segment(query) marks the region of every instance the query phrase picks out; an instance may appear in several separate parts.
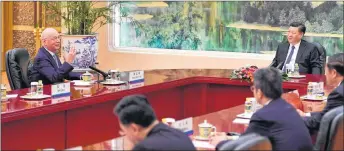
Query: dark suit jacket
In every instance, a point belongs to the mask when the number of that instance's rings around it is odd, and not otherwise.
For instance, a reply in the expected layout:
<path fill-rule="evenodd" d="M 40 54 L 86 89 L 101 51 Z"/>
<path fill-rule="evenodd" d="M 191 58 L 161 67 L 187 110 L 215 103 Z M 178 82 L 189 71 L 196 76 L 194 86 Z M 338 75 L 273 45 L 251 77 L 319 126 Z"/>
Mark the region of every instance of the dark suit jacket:
<path fill-rule="evenodd" d="M 261 135 L 269 138 L 272 144 L 273 150 L 311 150 L 313 149 L 311 137 L 306 126 L 294 107 L 292 106 L 283 99 L 279 98 L 270 102 L 270 103 L 259 110 L 252 115 L 249 125 L 243 135 L 250 133 L 257 133 Z M 220 144 L 224 144 L 222 141 Z M 219 148 L 220 146 L 216 147 Z"/>
<path fill-rule="evenodd" d="M 299 64 L 299 72 L 302 74 L 321 74 L 322 72 L 323 64 L 320 58 L 320 54 L 319 51 L 315 45 L 304 40 L 301 40 L 301 41 L 298 52 L 295 62 Z M 272 62 L 271 66 L 273 67 L 277 67 L 281 62 L 282 65 L 278 69 L 282 69 L 287 57 L 289 49 L 290 44 L 288 43 L 283 43 L 278 46 L 277 51 L 275 57 Z"/>
<path fill-rule="evenodd" d="M 149 133 L 146 138 L 135 146 L 133 150 L 196 150 L 192 142 L 187 135 L 180 131 L 176 129 L 170 127 L 162 123 L 160 123 L 154 127 Z"/>
<path fill-rule="evenodd" d="M 63 82 L 63 79 L 72 79 L 70 80 L 76 79 L 80 79 L 81 74 L 70 72 L 74 69 L 73 68 L 69 63 L 65 62 L 62 65 L 59 59 L 56 60 L 58 60 L 59 68 L 56 63 L 56 62 L 50 53 L 43 47 L 41 47 L 38 52 L 38 53 L 34 59 L 34 63 L 33 63 L 32 67 L 29 68 L 29 77 L 30 81 L 35 81 L 42 80 L 43 84 L 51 84 L 61 82 Z"/>
<path fill-rule="evenodd" d="M 342 81 L 340 85 L 334 90 L 330 93 L 327 99 L 327 103 L 323 111 L 319 112 L 313 112 L 311 113 L 311 117 L 305 117 L 305 122 L 307 126 L 311 132 L 320 130 L 319 129 L 321 120 L 325 113 L 331 110 L 332 109 L 342 105 L 344 105 L 344 81 Z"/>

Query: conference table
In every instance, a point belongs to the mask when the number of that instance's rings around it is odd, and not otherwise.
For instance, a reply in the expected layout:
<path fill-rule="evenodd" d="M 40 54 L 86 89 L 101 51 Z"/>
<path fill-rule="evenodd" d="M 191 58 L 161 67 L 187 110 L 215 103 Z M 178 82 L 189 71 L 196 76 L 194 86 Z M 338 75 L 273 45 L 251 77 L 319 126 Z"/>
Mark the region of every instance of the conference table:
<path fill-rule="evenodd" d="M 89 87 L 82 87 L 74 86 L 71 81 L 71 95 L 57 98 L 50 98 L 42 100 L 24 100 L 19 97 L 25 94 L 30 90 L 26 89 L 14 90 L 7 93 L 10 94 L 18 94 L 18 97 L 6 100 L 1 102 L 1 148 L 5 150 L 17 150 L 19 149 L 32 150 L 48 148 L 53 148 L 58 150 L 71 148 L 78 146 L 86 146 L 119 137 L 119 126 L 117 117 L 114 115 L 113 110 L 118 101 L 125 96 L 133 94 L 143 94 L 147 97 L 155 112 L 159 120 L 166 117 L 172 117 L 178 120 L 190 117 L 201 117 L 208 114 L 220 112 L 224 110 L 236 108 L 235 112 L 231 116 L 239 112 L 243 112 L 243 105 L 247 97 L 254 97 L 250 89 L 251 83 L 246 81 L 229 79 L 232 70 L 224 69 L 163 69 L 159 70 L 144 70 L 144 81 L 140 83 L 108 86 L 98 83 L 96 83 Z M 297 90 L 300 95 L 306 95 L 308 82 L 316 82 L 325 81 L 324 75 L 306 75 L 305 78 L 297 79 L 293 79 L 283 82 L 283 88 L 284 92 L 289 92 Z M 44 94 L 51 95 L 51 85 L 44 85 Z M 225 126 L 222 131 L 233 131 L 234 129 Z M 216 116 L 209 118 L 208 121 L 216 123 Z"/>
<path fill-rule="evenodd" d="M 204 115 L 197 116 L 192 118 L 192 127 L 193 133 L 188 133 L 189 137 L 193 142 L 197 150 L 215 150 L 215 145 L 208 139 L 202 139 L 200 140 L 195 137 L 199 135 L 199 129 L 198 124 L 203 123 L 205 119 L 209 123 L 216 127 L 217 131 L 216 133 L 229 132 L 243 133 L 246 128 L 247 128 L 248 124 L 238 123 L 231 122 L 238 117 L 237 115 L 244 112 L 244 105 L 240 105 L 238 106 L 230 107 L 230 108 L 211 113 L 208 113 Z M 134 146 L 127 138 L 123 137 L 119 137 L 92 144 L 80 146 L 69 148 L 66 150 L 131 150 Z"/>

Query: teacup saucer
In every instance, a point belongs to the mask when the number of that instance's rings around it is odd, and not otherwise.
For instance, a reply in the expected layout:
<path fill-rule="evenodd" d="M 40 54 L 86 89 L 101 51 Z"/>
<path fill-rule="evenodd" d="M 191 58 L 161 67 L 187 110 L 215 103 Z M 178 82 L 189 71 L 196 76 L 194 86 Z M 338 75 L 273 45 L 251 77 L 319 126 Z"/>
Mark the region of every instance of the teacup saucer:
<path fill-rule="evenodd" d="M 8 94 L 4 97 L 1 97 L 2 102 L 3 101 L 6 101 L 11 98 L 15 98 L 19 95 L 17 94 Z"/>
<path fill-rule="evenodd" d="M 101 82 L 101 84 L 106 85 L 115 85 L 124 84 L 125 82 L 124 81 L 112 80 L 114 81 L 108 80 L 107 81 Z"/>
<path fill-rule="evenodd" d="M 44 94 L 42 95 L 29 95 L 19 96 L 23 99 L 32 100 L 39 100 L 49 98 L 52 96 Z"/>
<path fill-rule="evenodd" d="M 207 141 L 211 139 L 210 138 L 206 138 L 199 136 L 197 136 L 193 137 L 197 140 L 203 141 Z"/>
<path fill-rule="evenodd" d="M 92 84 L 96 82 L 95 80 L 92 80 L 88 82 L 81 80 L 74 80 L 70 82 L 75 83 L 91 83 Z"/>
<path fill-rule="evenodd" d="M 327 100 L 327 96 L 312 96 L 304 95 L 306 96 L 302 96 L 299 98 L 306 100 L 313 100 L 320 101 Z"/>
<path fill-rule="evenodd" d="M 94 83 L 90 82 L 87 82 L 82 81 L 78 82 L 76 82 L 75 81 L 74 86 L 90 86 Z"/>
<path fill-rule="evenodd" d="M 305 75 L 288 75 L 289 78 L 305 78 L 307 76 Z"/>

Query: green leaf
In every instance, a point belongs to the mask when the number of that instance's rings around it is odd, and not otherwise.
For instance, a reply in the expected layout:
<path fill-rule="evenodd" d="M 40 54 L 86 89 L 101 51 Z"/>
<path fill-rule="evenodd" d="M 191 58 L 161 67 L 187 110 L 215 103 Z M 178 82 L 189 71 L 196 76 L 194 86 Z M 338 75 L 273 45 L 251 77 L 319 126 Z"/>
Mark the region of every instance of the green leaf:
<path fill-rule="evenodd" d="M 120 18 L 128 16 L 129 9 L 121 6 L 121 5 L 130 2 L 124 2 L 120 1 L 110 2 L 107 6 L 101 7 L 94 7 L 99 2 L 95 1 L 69 1 L 65 2 L 42 2 L 43 5 L 48 9 L 53 11 L 55 16 L 60 16 L 64 22 L 64 25 L 67 29 L 67 34 L 76 35 L 87 35 L 91 34 L 96 31 L 101 27 L 109 23 L 113 23 L 114 21 L 112 14 L 114 12 L 113 8 L 118 6 L 120 9 Z M 141 27 L 137 21 L 132 25 L 139 25 L 136 27 L 140 28 Z M 130 20 L 134 22 L 135 21 L 132 17 Z"/>

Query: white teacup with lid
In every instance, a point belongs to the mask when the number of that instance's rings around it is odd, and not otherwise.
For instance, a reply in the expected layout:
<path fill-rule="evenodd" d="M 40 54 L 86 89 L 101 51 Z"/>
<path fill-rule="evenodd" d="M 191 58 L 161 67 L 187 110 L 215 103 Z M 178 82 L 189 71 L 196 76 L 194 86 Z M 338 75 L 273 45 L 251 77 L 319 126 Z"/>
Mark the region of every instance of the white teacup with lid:
<path fill-rule="evenodd" d="M 209 135 L 210 137 L 212 130 L 215 134 L 216 132 L 216 127 L 211 124 L 206 121 L 208 120 L 204 120 L 204 122 L 198 125 L 199 129 L 199 137 L 204 138 L 209 138 Z"/>
<path fill-rule="evenodd" d="M 108 75 L 110 79 L 111 80 L 115 81 L 119 81 L 119 79 L 120 71 L 118 70 L 109 70 Z"/>
<path fill-rule="evenodd" d="M 80 79 L 84 82 L 91 82 L 92 78 L 93 80 L 93 75 L 87 71 L 85 72 L 87 73 L 82 74 L 80 77 Z"/>

